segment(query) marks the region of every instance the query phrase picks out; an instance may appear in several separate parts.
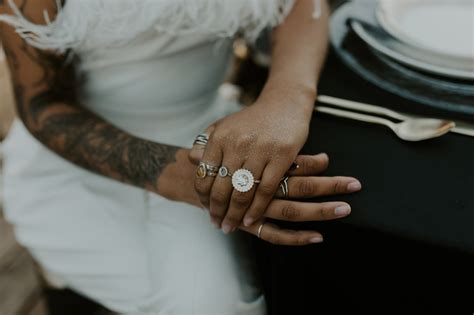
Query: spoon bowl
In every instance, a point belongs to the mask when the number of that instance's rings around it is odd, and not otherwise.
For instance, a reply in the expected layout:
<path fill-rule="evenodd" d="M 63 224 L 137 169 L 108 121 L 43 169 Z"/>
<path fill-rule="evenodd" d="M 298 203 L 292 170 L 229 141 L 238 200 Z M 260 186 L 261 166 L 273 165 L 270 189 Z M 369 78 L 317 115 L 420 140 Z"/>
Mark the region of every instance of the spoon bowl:
<path fill-rule="evenodd" d="M 392 130 L 402 139 L 408 141 L 420 141 L 434 138 L 439 137 L 447 133 L 455 127 L 455 123 L 451 121 L 443 120 L 439 119 L 419 118 L 414 118 L 398 123 L 393 123 Z"/>
<path fill-rule="evenodd" d="M 334 108 L 321 106 L 316 106 L 315 111 L 345 118 L 388 126 L 400 139 L 407 141 L 421 141 L 439 137 L 449 132 L 456 126 L 455 122 L 446 120 L 430 118 L 409 118 L 403 121 L 396 123 L 390 120 L 381 117 L 358 113 Z"/>

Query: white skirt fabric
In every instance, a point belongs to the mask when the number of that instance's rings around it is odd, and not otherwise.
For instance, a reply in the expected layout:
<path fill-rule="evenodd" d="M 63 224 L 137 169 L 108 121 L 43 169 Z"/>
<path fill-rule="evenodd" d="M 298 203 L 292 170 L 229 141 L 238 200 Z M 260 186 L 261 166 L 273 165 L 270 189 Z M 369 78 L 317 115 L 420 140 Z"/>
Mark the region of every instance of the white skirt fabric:
<path fill-rule="evenodd" d="M 5 211 L 8 220 L 14 224 L 18 240 L 29 249 L 45 270 L 75 290 L 122 314 L 231 315 L 235 314 L 260 315 L 265 313 L 265 304 L 254 274 L 253 260 L 243 235 L 225 236 L 211 225 L 207 214 L 200 209 L 183 203 L 173 202 L 152 193 L 93 174 L 76 166 L 53 153 L 32 137 L 20 121 L 16 121 L 5 143 Z M 195 136 L 216 119 L 239 109 L 238 105 L 224 101 L 217 96 L 217 89 L 225 76 L 230 59 L 231 42 L 225 39 L 217 41 L 195 36 L 163 37 L 156 38 L 150 34 L 143 34 L 128 45 L 118 49 L 104 50 L 81 56 L 81 70 L 87 79 L 82 91 L 82 103 L 104 119 L 136 136 L 159 142 L 190 147 Z"/>

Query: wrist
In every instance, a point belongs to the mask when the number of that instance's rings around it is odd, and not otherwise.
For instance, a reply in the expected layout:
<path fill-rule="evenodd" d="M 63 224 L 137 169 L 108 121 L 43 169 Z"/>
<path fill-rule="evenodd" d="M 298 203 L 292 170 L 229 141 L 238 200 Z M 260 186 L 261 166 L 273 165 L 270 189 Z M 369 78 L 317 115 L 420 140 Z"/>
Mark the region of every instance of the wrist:
<path fill-rule="evenodd" d="M 270 78 L 265 85 L 258 99 L 259 103 L 267 104 L 264 106 L 269 106 L 276 107 L 280 106 L 297 113 L 301 113 L 310 118 L 314 109 L 314 105 L 317 97 L 317 91 L 316 84 L 307 84 L 300 82 L 293 82 L 289 80 L 279 80 Z"/>

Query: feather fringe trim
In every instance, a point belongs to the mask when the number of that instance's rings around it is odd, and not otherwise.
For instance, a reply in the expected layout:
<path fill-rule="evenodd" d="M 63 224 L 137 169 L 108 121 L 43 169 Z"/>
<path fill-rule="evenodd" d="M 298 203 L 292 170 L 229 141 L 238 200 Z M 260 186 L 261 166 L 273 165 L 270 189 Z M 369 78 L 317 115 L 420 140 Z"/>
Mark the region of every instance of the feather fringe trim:
<path fill-rule="evenodd" d="M 24 17 L 12 0 L 8 0 L 15 15 L 0 15 L 0 20 L 14 26 L 17 33 L 33 46 L 42 49 L 50 49 L 62 52 L 71 49 L 78 51 L 85 51 L 94 49 L 119 46 L 132 40 L 142 33 L 155 29 L 160 33 L 175 35 L 196 34 L 223 37 L 231 37 L 241 31 L 250 41 L 255 40 L 261 31 L 267 27 L 273 27 L 281 23 L 292 9 L 295 0 L 131 0 L 68 0 L 63 8 L 60 4 L 60 0 L 56 0 L 58 8 L 58 13 L 53 23 L 45 11 L 45 25 L 34 24 Z M 315 0 L 315 5 L 313 17 L 318 18 L 321 14 L 321 7 L 320 0 Z"/>

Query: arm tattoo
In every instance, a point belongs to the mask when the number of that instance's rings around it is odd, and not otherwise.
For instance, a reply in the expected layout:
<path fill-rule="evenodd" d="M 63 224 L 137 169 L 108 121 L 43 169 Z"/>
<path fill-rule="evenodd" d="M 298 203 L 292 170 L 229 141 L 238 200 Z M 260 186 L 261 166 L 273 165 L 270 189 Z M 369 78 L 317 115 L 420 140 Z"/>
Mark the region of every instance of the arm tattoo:
<path fill-rule="evenodd" d="M 178 147 L 160 144 L 135 137 L 113 126 L 77 104 L 76 91 L 78 83 L 75 79 L 74 63 L 66 64 L 63 57 L 41 51 L 34 48 L 22 40 L 22 44 L 6 45 L 5 49 L 11 70 L 19 115 L 32 134 L 40 141 L 52 150 L 66 159 L 86 169 L 118 180 L 157 192 L 158 178 L 166 166 L 176 161 L 175 157 Z M 26 73 L 30 72 L 33 63 L 35 75 L 26 79 L 21 77 L 26 72 L 23 68 L 28 66 Z"/>

